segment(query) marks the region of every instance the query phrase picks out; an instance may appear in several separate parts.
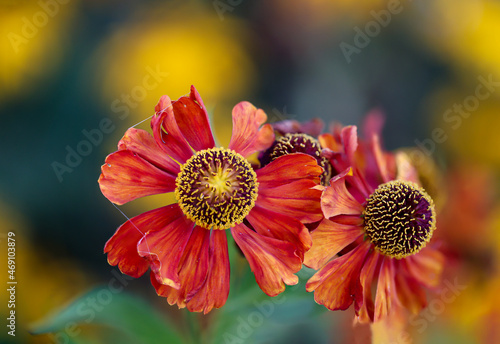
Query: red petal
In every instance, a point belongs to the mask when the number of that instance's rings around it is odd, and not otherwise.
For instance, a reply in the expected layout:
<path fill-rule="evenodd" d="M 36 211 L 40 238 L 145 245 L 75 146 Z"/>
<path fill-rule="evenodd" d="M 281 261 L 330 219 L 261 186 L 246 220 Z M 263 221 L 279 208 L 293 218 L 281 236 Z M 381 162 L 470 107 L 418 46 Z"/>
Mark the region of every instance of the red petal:
<path fill-rule="evenodd" d="M 359 300 L 355 306 L 358 319 L 360 323 L 364 323 L 373 322 L 374 316 L 374 304 L 372 294 L 372 285 L 375 274 L 379 271 L 380 267 L 378 266 L 381 256 L 378 252 L 372 252 L 372 254 L 368 255 L 360 274 L 360 280 L 361 286 L 363 290 L 363 296 L 361 300 Z"/>
<path fill-rule="evenodd" d="M 180 166 L 160 149 L 153 137 L 147 132 L 141 129 L 130 128 L 126 132 L 122 139 L 119 141 L 118 146 L 119 150 L 130 150 L 157 167 L 170 173 L 176 176 L 180 171 Z"/>
<path fill-rule="evenodd" d="M 435 249 L 430 247 L 426 247 L 416 254 L 406 258 L 402 261 L 407 272 L 421 283 L 430 288 L 438 286 L 440 282 L 445 260 L 444 254 Z"/>
<path fill-rule="evenodd" d="M 272 238 L 263 236 L 251 230 L 241 223 L 230 229 L 235 241 L 242 251 L 249 263 L 251 270 L 254 272 L 256 280 L 261 289 L 269 296 L 276 296 L 285 290 L 285 284 L 290 285 L 294 285 L 298 283 L 298 278 L 294 273 L 298 272 L 302 266 L 301 259 L 295 255 L 296 248 L 293 244 Z"/>
<path fill-rule="evenodd" d="M 170 305 L 177 303 L 179 308 L 184 308 L 186 305 L 200 289 L 207 278 L 209 265 L 209 251 L 210 231 L 206 229 L 196 226 L 193 230 L 191 235 L 182 255 L 182 259 L 179 263 L 179 276 L 180 284 L 179 289 L 172 288 L 170 285 L 164 285 L 159 283 L 158 276 L 151 276 L 152 282 L 159 296 L 167 297 L 167 300 Z"/>
<path fill-rule="evenodd" d="M 306 285 L 306 290 L 309 292 L 314 291 L 314 298 L 317 303 L 323 305 L 331 310 L 346 310 L 353 302 L 361 297 L 361 287 L 359 277 L 362 266 L 369 249 L 369 244 L 365 242 L 346 254 L 330 262 L 322 268 L 314 275 L 310 278 Z"/>
<path fill-rule="evenodd" d="M 376 163 L 376 167 L 377 167 L 383 182 L 384 183 L 388 182 L 394 179 L 390 177 L 388 161 L 381 147 L 379 136 L 374 135 L 371 140 L 372 153 L 375 158 Z"/>
<path fill-rule="evenodd" d="M 163 96 L 155 108 L 156 112 L 151 121 L 151 125 L 154 137 L 158 146 L 166 152 L 171 157 L 183 165 L 193 154 L 193 152 L 182 133 L 176 121 L 170 99 L 168 96 Z"/>
<path fill-rule="evenodd" d="M 395 154 L 397 173 L 396 179 L 401 180 L 410 181 L 420 185 L 420 180 L 418 176 L 418 173 L 415 167 L 413 166 L 409 157 L 405 152 L 400 151 Z"/>
<path fill-rule="evenodd" d="M 331 179 L 330 186 L 325 189 L 321 197 L 321 207 L 325 217 L 330 219 L 331 218 L 340 215 L 361 215 L 364 210 L 363 206 L 350 194 L 345 185 L 345 178 L 341 178 L 337 179 Z"/>
<path fill-rule="evenodd" d="M 147 233 L 139 243 L 137 247 L 140 256 L 147 258 L 151 263 L 151 270 L 156 273 L 159 283 L 171 286 L 177 288 L 181 287 L 178 273 L 180 261 L 186 246 L 193 230 L 194 223 L 187 219 L 179 208 L 175 203 L 176 213 L 169 217 L 170 221 L 160 230 Z"/>
<path fill-rule="evenodd" d="M 395 274 L 395 280 L 398 299 L 402 306 L 408 309 L 414 314 L 418 314 L 422 309 L 426 307 L 427 303 L 426 294 L 420 283 L 412 277 L 407 275 L 402 270 L 401 273 L 398 269 L 398 265 L 399 261 L 396 261 L 396 271 L 399 272 Z M 399 268 L 405 268 L 400 265 Z"/>
<path fill-rule="evenodd" d="M 231 139 L 228 147 L 245 157 L 257 151 L 262 151 L 268 148 L 274 141 L 274 132 L 271 125 L 269 124 L 260 127 L 267 119 L 267 117 L 263 110 L 257 109 L 251 104 L 248 102 L 241 102 L 232 109 L 233 129 Z"/>
<path fill-rule="evenodd" d="M 313 181 L 318 184 L 320 180 L 320 176 L 323 172 L 322 168 L 317 163 L 316 159 L 306 154 L 300 153 L 293 153 L 278 158 L 261 169 L 256 170 L 259 184 L 259 190 L 273 188 L 284 184 L 288 184 L 295 181 L 307 179 Z"/>
<path fill-rule="evenodd" d="M 158 230 L 164 227 L 171 221 L 172 217 L 175 218 L 180 210 L 177 205 L 170 205 L 158 209 L 152 210 L 132 218 L 120 226 L 113 236 L 109 239 L 104 248 L 104 253 L 108 253 L 108 261 L 110 265 L 114 266 L 118 265 L 121 272 L 136 278 L 142 276 L 149 266 L 148 261 L 143 258 L 138 254 L 137 247 L 139 241 L 144 237 L 145 233 Z"/>
<path fill-rule="evenodd" d="M 318 118 L 315 118 L 307 122 L 301 122 L 294 120 L 285 120 L 278 122 L 272 124 L 273 128 L 282 135 L 289 133 L 304 133 L 311 136 L 316 137 L 320 134 L 324 126 L 324 124 L 322 120 Z"/>
<path fill-rule="evenodd" d="M 373 109 L 368 113 L 364 119 L 362 124 L 363 132 L 364 137 L 368 139 L 374 135 L 380 136 L 385 122 L 385 117 L 383 113 L 378 109 Z"/>
<path fill-rule="evenodd" d="M 357 130 L 357 126 L 347 126 L 342 129 L 341 136 L 343 145 L 347 160 L 346 161 L 349 166 L 355 166 L 355 158 L 354 156 L 358 146 Z"/>
<path fill-rule="evenodd" d="M 296 248 L 295 254 L 302 259 L 304 258 L 304 253 L 309 250 L 312 244 L 311 237 L 307 228 L 299 221 L 289 217 L 271 211 L 267 209 L 255 206 L 246 218 L 252 226 L 255 231 L 261 235 L 292 243 Z"/>
<path fill-rule="evenodd" d="M 323 266 L 340 251 L 348 245 L 353 242 L 363 234 L 363 231 L 357 226 L 346 225 L 333 222 L 326 219 L 323 219 L 319 225 L 311 234 L 313 242 L 312 248 L 306 253 L 304 265 L 317 270 Z"/>
<path fill-rule="evenodd" d="M 229 294 L 230 270 L 230 265 L 228 253 L 228 247 L 226 235 L 226 231 L 218 230 L 213 230 L 211 234 L 209 253 L 209 269 L 208 276 L 202 287 L 187 304 L 188 310 L 192 312 L 202 312 L 206 314 L 214 308 L 221 308 L 225 303 Z"/>
<path fill-rule="evenodd" d="M 102 192 L 105 197 L 112 202 L 120 205 L 141 197 L 157 194 L 171 192 L 175 190 L 175 182 L 176 176 L 166 171 L 161 170 L 136 154 L 128 150 L 122 150 L 111 154 L 106 158 L 105 163 L 101 168 L 102 172 L 98 181 Z"/>
<path fill-rule="evenodd" d="M 191 91 L 189 97 L 182 97 L 180 98 L 172 104 L 175 117 L 178 126 L 183 135 L 192 148 L 197 151 L 215 147 L 215 145 L 207 112 L 202 100 L 199 94 L 195 88 L 191 85 Z"/>
<path fill-rule="evenodd" d="M 392 258 L 385 257 L 382 263 L 379 274 L 377 287 L 375 299 L 375 308 L 374 321 L 376 322 L 381 320 L 387 316 L 391 310 L 393 300 L 396 295 L 395 281 L 394 262 Z"/>

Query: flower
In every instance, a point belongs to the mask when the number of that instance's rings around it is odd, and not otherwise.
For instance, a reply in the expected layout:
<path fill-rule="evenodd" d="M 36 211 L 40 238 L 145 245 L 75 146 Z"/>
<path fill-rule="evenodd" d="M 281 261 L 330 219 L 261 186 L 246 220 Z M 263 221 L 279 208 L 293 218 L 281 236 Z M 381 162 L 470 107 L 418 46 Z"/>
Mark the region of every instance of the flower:
<path fill-rule="evenodd" d="M 229 229 L 235 241 L 248 261 L 260 288 L 269 296 L 275 296 L 284 291 L 285 284 L 292 285 L 299 281 L 295 273 L 301 270 L 304 254 L 311 246 L 310 234 L 302 223 L 315 222 L 322 218 L 319 200 L 321 192 L 313 188 L 318 184 L 322 170 L 313 158 L 304 154 L 293 154 L 274 161 L 263 168 L 254 169 L 245 158 L 251 154 L 267 148 L 275 139 L 270 124 L 262 125 L 267 117 L 263 111 L 246 102 L 238 103 L 233 110 L 233 132 L 228 148 L 215 147 L 206 109 L 196 89 L 192 86 L 189 96 L 184 96 L 173 102 L 166 95 L 160 99 L 151 123 L 153 136 L 145 131 L 132 128 L 127 131 L 118 145 L 119 150 L 106 158 L 99 181 L 102 193 L 112 202 L 120 205 L 141 197 L 155 194 L 174 192 L 178 202 L 141 214 L 124 223 L 107 243 L 104 250 L 111 265 L 117 265 L 122 272 L 134 277 L 140 277 L 150 266 L 152 283 L 160 296 L 167 297 L 168 302 L 193 311 L 206 313 L 224 305 L 228 295 L 230 270 L 225 229 Z"/>
<path fill-rule="evenodd" d="M 416 171 L 412 168 L 404 153 L 392 154 L 382 151 L 378 137 L 378 130 L 366 131 L 369 135 L 369 141 L 358 140 L 356 126 L 347 126 L 334 135 L 326 134 L 319 139 L 325 147 L 335 147 L 335 150 L 325 150 L 335 171 L 344 170 L 330 180 L 330 185 L 322 189 L 321 205 L 325 218 L 312 233 L 313 247 L 306 253 L 304 264 L 319 271 L 308 280 L 306 290 L 314 293 L 315 301 L 331 310 L 346 310 L 353 303 L 358 322 L 371 322 L 385 319 L 391 312 L 398 312 L 400 307 L 404 307 L 416 313 L 426 306 L 425 287 L 437 287 L 443 265 L 443 255 L 429 243 L 436 226 L 436 215 L 432 199 L 419 184 Z M 372 296 L 372 285 L 376 285 L 375 301 Z"/>

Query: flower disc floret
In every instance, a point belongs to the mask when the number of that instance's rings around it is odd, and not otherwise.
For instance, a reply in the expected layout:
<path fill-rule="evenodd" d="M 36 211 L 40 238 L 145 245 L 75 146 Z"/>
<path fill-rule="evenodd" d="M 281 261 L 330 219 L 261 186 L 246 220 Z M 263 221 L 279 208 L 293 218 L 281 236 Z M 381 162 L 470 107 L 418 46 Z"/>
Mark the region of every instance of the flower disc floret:
<path fill-rule="evenodd" d="M 232 150 L 221 148 L 212 148 L 199 151 L 181 166 L 181 170 L 176 179 L 175 195 L 180 207 L 187 217 L 199 226 L 209 229 L 227 229 L 242 222 L 254 206 L 258 193 L 258 187 L 257 176 L 249 162 L 241 155 Z"/>
<path fill-rule="evenodd" d="M 398 180 L 380 185 L 368 199 L 363 215 L 365 234 L 379 252 L 387 256 L 400 259 L 417 253 L 429 242 L 436 227 L 436 215 L 433 202 L 429 195 L 424 190 L 414 183 L 406 181 Z"/>

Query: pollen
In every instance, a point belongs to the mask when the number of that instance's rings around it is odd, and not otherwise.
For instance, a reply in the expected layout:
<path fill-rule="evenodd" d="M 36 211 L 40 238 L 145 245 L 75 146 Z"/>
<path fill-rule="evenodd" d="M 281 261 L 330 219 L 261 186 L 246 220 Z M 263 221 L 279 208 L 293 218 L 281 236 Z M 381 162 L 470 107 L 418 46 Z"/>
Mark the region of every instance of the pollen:
<path fill-rule="evenodd" d="M 363 215 L 364 221 L 364 228 L 366 236 L 374 245 L 376 250 L 389 257 L 400 259 L 415 254 L 425 247 L 430 240 L 436 227 L 436 216 L 434 202 L 424 189 L 412 182 L 397 180 L 380 185 L 368 199 Z"/>
<path fill-rule="evenodd" d="M 322 167 L 324 172 L 321 176 L 321 183 L 326 186 L 332 174 L 332 167 L 328 160 L 321 155 L 322 148 L 318 140 L 306 134 L 299 133 L 291 134 L 289 133 L 279 138 L 271 148 L 269 155 L 270 162 L 282 156 L 294 153 L 302 153 L 307 154 L 313 157 L 317 160 L 318 165 Z"/>
<path fill-rule="evenodd" d="M 213 148 L 196 152 L 182 167 L 176 179 L 176 186 L 175 195 L 179 205 L 185 215 L 197 225 L 207 229 L 227 229 L 242 222 L 254 206 L 258 193 L 258 187 L 257 176 L 249 162 L 241 155 L 231 150 L 222 148 Z"/>

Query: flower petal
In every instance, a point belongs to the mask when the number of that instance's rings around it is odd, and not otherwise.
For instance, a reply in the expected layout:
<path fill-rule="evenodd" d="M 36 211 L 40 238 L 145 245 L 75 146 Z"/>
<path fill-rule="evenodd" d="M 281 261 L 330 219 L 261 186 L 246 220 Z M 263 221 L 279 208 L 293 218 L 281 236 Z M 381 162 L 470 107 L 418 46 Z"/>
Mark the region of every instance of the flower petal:
<path fill-rule="evenodd" d="M 141 197 L 157 194 L 171 192 L 175 190 L 175 182 L 176 176 L 168 172 L 158 168 L 132 151 L 126 150 L 122 150 L 111 154 L 106 158 L 105 163 L 101 168 L 102 172 L 98 181 L 102 192 L 105 197 L 112 202 L 120 205 Z"/>
<path fill-rule="evenodd" d="M 137 247 L 140 256 L 147 258 L 151 263 L 151 269 L 157 276 L 159 283 L 171 286 L 175 288 L 180 288 L 180 281 L 178 273 L 180 261 L 194 227 L 194 223 L 185 217 L 177 204 L 175 204 L 175 212 L 169 217 L 170 221 L 160 230 L 148 233 L 142 238 Z"/>
<path fill-rule="evenodd" d="M 165 151 L 168 155 L 180 163 L 183 164 L 192 156 L 193 152 L 179 128 L 173 110 L 171 101 L 168 96 L 162 96 L 155 108 L 156 113 L 153 116 L 151 120 L 151 126 L 155 140 L 159 147 Z"/>
<path fill-rule="evenodd" d="M 256 109 L 253 105 L 248 102 L 241 102 L 233 108 L 232 114 L 233 126 L 231 139 L 228 147 L 245 157 L 257 151 L 262 151 L 268 148 L 274 141 L 274 132 L 271 125 L 267 124 L 261 127 L 261 125 L 267 120 L 267 116 L 262 109 Z"/>
<path fill-rule="evenodd" d="M 180 98 L 172 104 L 173 110 L 178 127 L 192 148 L 196 151 L 212 148 L 215 146 L 214 140 L 207 112 L 202 100 L 194 86 L 191 86 L 191 91 L 189 97 L 182 97 Z"/>
<path fill-rule="evenodd" d="M 412 276 L 421 283 L 430 288 L 438 286 L 440 282 L 442 273 L 444 266 L 445 257 L 441 252 L 431 247 L 426 247 L 416 254 L 408 257 L 403 261 L 408 272 Z"/>
<path fill-rule="evenodd" d="M 276 296 L 285 290 L 285 284 L 290 285 L 294 285 L 298 283 L 298 278 L 294 273 L 298 272 L 302 266 L 302 261 L 295 253 L 296 247 L 291 243 L 268 237 L 259 234 L 251 230 L 243 224 L 239 224 L 230 229 L 235 241 L 242 251 L 249 263 L 251 269 L 255 275 L 256 280 L 261 289 L 269 296 Z"/>
<path fill-rule="evenodd" d="M 201 288 L 187 304 L 188 310 L 192 312 L 202 312 L 206 314 L 214 308 L 219 308 L 224 305 L 228 297 L 230 285 L 230 265 L 228 253 L 228 247 L 226 235 L 226 231 L 218 230 L 213 230 L 211 234 L 209 253 L 209 267 L 208 276 L 205 282 Z"/>
<path fill-rule="evenodd" d="M 353 197 L 346 187 L 344 178 L 335 179 L 335 178 L 330 181 L 330 185 L 323 192 L 321 199 L 321 208 L 325 217 L 329 219 L 341 215 L 361 215 L 364 210 L 363 206 Z"/>
<path fill-rule="evenodd" d="M 396 261 L 396 271 L 398 271 L 395 275 L 396 288 L 398 299 L 402 306 L 403 306 L 409 310 L 414 314 L 418 314 L 422 309 L 426 307 L 427 303 L 426 295 L 425 291 L 420 283 L 413 277 L 403 273 L 399 273 L 397 265 L 398 266 L 399 261 Z"/>
<path fill-rule="evenodd" d="M 184 308 L 187 302 L 189 302 L 200 289 L 204 283 L 208 275 L 209 261 L 209 252 L 210 230 L 196 226 L 193 230 L 188 242 L 183 252 L 182 257 L 179 263 L 179 280 L 180 282 L 178 290 L 169 285 L 160 284 L 158 280 L 158 276 L 152 276 L 151 279 L 158 295 L 165 297 L 170 305 L 177 303 L 179 308 Z"/>
<path fill-rule="evenodd" d="M 139 255 L 137 249 L 138 242 L 149 232 L 161 229 L 167 225 L 178 213 L 179 208 L 175 205 L 170 205 L 164 207 L 149 211 L 130 219 L 119 227 L 113 236 L 109 239 L 104 248 L 104 253 L 108 253 L 108 261 L 110 265 L 115 266 L 117 265 L 121 272 L 136 278 L 141 276 L 149 267 L 149 262 Z"/>
<path fill-rule="evenodd" d="M 355 154 L 358 147 L 357 126 L 347 126 L 342 129 L 341 133 L 341 137 L 344 148 L 344 150 L 346 157 L 346 162 L 348 166 L 355 166 Z"/>
<path fill-rule="evenodd" d="M 307 228 L 299 221 L 287 216 L 279 214 L 264 208 L 255 205 L 246 218 L 252 226 L 255 231 L 261 235 L 273 238 L 294 244 L 296 248 L 295 254 L 303 260 L 305 252 L 309 250 L 312 244 L 311 237 Z"/>
<path fill-rule="evenodd" d="M 288 133 L 304 133 L 311 136 L 316 137 L 320 134 L 324 126 L 324 122 L 319 118 L 315 118 L 311 120 L 306 122 L 301 122 L 294 120 L 285 120 L 273 123 L 272 126 L 279 134 L 284 135 Z"/>
<path fill-rule="evenodd" d="M 392 303 L 396 293 L 395 283 L 395 279 L 394 262 L 392 258 L 385 257 L 382 262 L 378 279 L 376 294 L 375 299 L 375 304 L 374 321 L 376 322 L 381 320 L 386 317 L 390 312 L 393 304 Z"/>
<path fill-rule="evenodd" d="M 365 258 L 369 251 L 369 244 L 365 242 L 346 254 L 329 262 L 314 275 L 309 280 L 306 284 L 306 290 L 309 292 L 314 291 L 314 298 L 317 303 L 323 305 L 331 310 L 346 310 L 354 302 L 359 303 L 362 293 L 359 275 Z"/>
<path fill-rule="evenodd" d="M 365 262 L 360 274 L 360 280 L 361 286 L 363 290 L 362 294 L 363 298 L 359 300 L 355 306 L 357 316 L 360 323 L 364 323 L 373 322 L 374 316 L 374 303 L 372 295 L 372 285 L 375 275 L 379 270 L 379 263 L 381 259 L 381 255 L 375 251 L 369 254 Z"/>
<path fill-rule="evenodd" d="M 177 175 L 180 170 L 180 165 L 162 151 L 152 136 L 147 132 L 143 130 L 134 128 L 129 128 L 121 140 L 119 141 L 118 146 L 119 150 L 130 150 L 157 167 L 170 173 L 173 175 Z"/>
<path fill-rule="evenodd" d="M 348 245 L 353 242 L 363 234 L 363 232 L 359 227 L 337 223 L 331 221 L 327 219 L 323 219 L 315 230 L 311 234 L 313 242 L 313 246 L 306 254 L 304 264 L 309 267 L 317 270 L 323 266 L 332 258 Z"/>
<path fill-rule="evenodd" d="M 418 185 L 422 185 L 419 178 L 417 169 L 413 166 L 411 160 L 406 152 L 402 151 L 398 151 L 400 152 L 395 153 L 395 157 L 397 170 L 397 174 L 396 179 L 401 180 L 410 181 L 415 183 Z"/>

